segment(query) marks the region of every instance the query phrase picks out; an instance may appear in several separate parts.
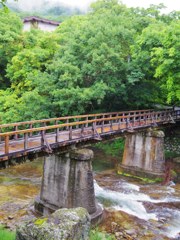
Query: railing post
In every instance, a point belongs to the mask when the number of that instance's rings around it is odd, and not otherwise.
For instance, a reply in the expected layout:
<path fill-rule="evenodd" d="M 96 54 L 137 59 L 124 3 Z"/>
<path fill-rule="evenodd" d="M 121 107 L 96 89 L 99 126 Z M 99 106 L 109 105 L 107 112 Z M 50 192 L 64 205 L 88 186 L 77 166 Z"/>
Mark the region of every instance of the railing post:
<path fill-rule="evenodd" d="M 126 129 L 128 129 L 128 118 L 125 119 L 126 123 Z"/>
<path fill-rule="evenodd" d="M 81 137 L 83 137 L 84 129 L 84 124 L 82 124 L 81 129 Z"/>
<path fill-rule="evenodd" d="M 93 136 L 95 136 L 96 130 L 96 122 L 93 122 L 92 128 L 93 132 Z"/>
<path fill-rule="evenodd" d="M 59 141 L 59 128 L 56 129 L 56 133 L 55 140 L 57 144 Z"/>
<path fill-rule="evenodd" d="M 113 120 L 110 120 L 110 131 L 113 131 Z"/>
<path fill-rule="evenodd" d="M 42 122 L 42 127 L 46 127 L 46 122 Z"/>
<path fill-rule="evenodd" d="M 76 126 L 76 130 L 79 126 L 79 125 L 78 123 Z M 79 120 L 77 121 L 77 120 L 76 118 L 76 122 L 78 122 L 79 122 Z"/>
<path fill-rule="evenodd" d="M 113 117 L 111 116 L 113 115 L 109 115 L 109 118 Z M 111 120 L 110 119 L 109 124 L 111 124 Z"/>
<path fill-rule="evenodd" d="M 67 125 L 69 122 L 69 119 L 67 119 L 66 122 Z M 69 130 L 69 126 L 67 126 L 66 129 L 67 130 Z"/>
<path fill-rule="evenodd" d="M 24 150 L 28 149 L 28 133 L 24 133 Z"/>
<path fill-rule="evenodd" d="M 44 140 L 45 135 L 45 131 L 43 129 L 41 132 L 41 146 L 44 146 L 45 144 L 45 138 Z"/>
<path fill-rule="evenodd" d="M 147 123 L 147 115 L 144 115 L 144 120 L 146 126 Z"/>
<path fill-rule="evenodd" d="M 104 133 L 104 120 L 103 120 L 101 124 L 101 133 Z M 103 114 L 103 119 L 104 119 L 104 115 Z"/>
<path fill-rule="evenodd" d="M 86 123 L 85 127 L 87 128 L 88 127 L 88 123 Z M 86 117 L 86 121 L 88 121 L 88 117 Z"/>
<path fill-rule="evenodd" d="M 117 119 L 116 120 L 115 122 L 118 123 L 118 116 L 120 115 L 116 114 Z"/>
<path fill-rule="evenodd" d="M 124 122 L 126 121 L 124 117 L 125 117 L 125 116 L 124 112 L 122 115 L 123 119 L 123 123 Z"/>
<path fill-rule="evenodd" d="M 14 140 L 18 140 L 18 134 L 15 134 L 14 136 Z M 18 126 L 15 126 L 14 131 L 18 131 Z"/>
<path fill-rule="evenodd" d="M 29 128 L 32 129 L 33 125 L 31 124 L 30 123 Z M 32 132 L 31 133 L 30 131 L 29 136 L 32 137 Z"/>
<path fill-rule="evenodd" d="M 5 154 L 8 154 L 9 152 L 9 135 L 6 135 L 5 138 Z"/>
<path fill-rule="evenodd" d="M 133 120 L 133 126 L 136 126 L 136 117 L 134 115 Z"/>
<path fill-rule="evenodd" d="M 120 130 L 121 120 L 121 118 L 119 118 L 118 121 L 118 130 Z"/>
<path fill-rule="evenodd" d="M 72 140 L 72 126 L 70 126 L 69 129 L 69 140 Z"/>
<path fill-rule="evenodd" d="M 0 135 L 0 144 L 2 141 L 2 137 Z M 2 129 L 0 127 L 0 133 L 2 133 Z"/>

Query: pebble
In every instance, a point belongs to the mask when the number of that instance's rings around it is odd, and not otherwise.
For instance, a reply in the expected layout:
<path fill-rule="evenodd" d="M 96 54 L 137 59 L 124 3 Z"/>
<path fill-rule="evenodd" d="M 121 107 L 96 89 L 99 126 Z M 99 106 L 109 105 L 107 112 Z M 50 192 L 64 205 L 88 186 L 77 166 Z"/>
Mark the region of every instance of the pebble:
<path fill-rule="evenodd" d="M 123 233 L 121 232 L 116 232 L 115 235 L 115 237 L 118 237 L 123 236 Z"/>
<path fill-rule="evenodd" d="M 129 235 L 133 235 L 137 232 L 133 229 L 128 229 L 130 230 L 125 230 L 125 232 Z"/>

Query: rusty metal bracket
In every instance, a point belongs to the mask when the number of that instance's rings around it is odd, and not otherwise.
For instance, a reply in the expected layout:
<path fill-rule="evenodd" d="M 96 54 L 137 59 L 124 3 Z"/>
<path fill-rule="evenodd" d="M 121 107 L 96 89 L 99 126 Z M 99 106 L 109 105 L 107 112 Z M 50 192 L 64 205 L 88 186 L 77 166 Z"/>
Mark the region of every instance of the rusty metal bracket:
<path fill-rule="evenodd" d="M 132 128 L 132 124 L 131 124 L 129 119 L 127 119 L 127 123 L 128 129 L 131 129 L 129 130 L 134 131 L 133 126 Z"/>
<path fill-rule="evenodd" d="M 171 123 L 175 123 L 175 122 L 171 114 L 169 113 L 168 115 L 171 121 Z"/>
<path fill-rule="evenodd" d="M 95 126 L 94 132 L 95 130 L 95 134 L 93 139 L 99 141 L 103 140 L 102 139 L 97 130 Z"/>
<path fill-rule="evenodd" d="M 42 137 L 44 142 L 45 148 L 44 150 L 48 153 L 52 153 L 53 152 L 52 148 L 51 148 L 49 143 L 48 142 L 46 137 L 44 133 L 43 132 Z"/>
<path fill-rule="evenodd" d="M 153 126 L 157 127 L 158 126 L 154 119 L 154 118 L 151 114 L 151 121 L 152 119 Z"/>

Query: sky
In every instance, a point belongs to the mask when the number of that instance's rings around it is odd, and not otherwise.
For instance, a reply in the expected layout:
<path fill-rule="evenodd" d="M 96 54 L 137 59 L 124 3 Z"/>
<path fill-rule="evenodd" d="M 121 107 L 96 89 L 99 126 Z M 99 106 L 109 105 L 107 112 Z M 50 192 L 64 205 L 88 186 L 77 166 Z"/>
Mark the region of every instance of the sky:
<path fill-rule="evenodd" d="M 36 7 L 42 7 L 44 2 L 47 1 L 47 2 L 52 4 L 52 6 L 55 2 L 58 3 L 64 3 L 65 5 L 69 5 L 73 7 L 79 7 L 79 8 L 84 10 L 88 8 L 88 7 L 94 0 L 18 0 L 18 2 L 17 4 L 22 8 L 28 10 L 26 9 L 33 10 L 35 6 Z M 156 4 L 162 3 L 167 7 L 166 12 L 170 12 L 171 11 L 176 10 L 180 11 L 180 0 L 121 0 L 123 3 L 130 7 L 143 7 L 147 8 L 150 4 Z M 9 0 L 9 2 L 12 2 L 12 0 Z"/>

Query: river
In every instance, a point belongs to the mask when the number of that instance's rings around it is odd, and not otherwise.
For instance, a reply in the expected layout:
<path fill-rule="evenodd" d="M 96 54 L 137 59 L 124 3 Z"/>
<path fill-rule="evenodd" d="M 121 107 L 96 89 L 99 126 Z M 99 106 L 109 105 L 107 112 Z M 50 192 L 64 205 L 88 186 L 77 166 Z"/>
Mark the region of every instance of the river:
<path fill-rule="evenodd" d="M 154 240 L 169 239 L 180 239 L 180 188 L 180 184 L 174 184 L 172 181 L 167 187 L 160 184 L 146 184 L 139 180 L 132 178 L 123 177 L 117 174 L 114 168 L 113 162 L 119 160 L 107 155 L 101 150 L 94 149 L 95 153 L 95 157 L 93 161 L 93 165 L 95 180 L 95 192 L 98 202 L 104 206 L 104 219 L 99 226 L 100 229 L 114 234 L 117 239 L 134 239 L 143 240 L 150 239 Z M 4 224 L 13 230 L 17 224 L 34 217 L 32 209 L 34 197 L 39 193 L 41 181 L 43 160 L 38 159 L 32 162 L 27 162 L 23 164 L 0 170 L 0 224 Z"/>

